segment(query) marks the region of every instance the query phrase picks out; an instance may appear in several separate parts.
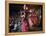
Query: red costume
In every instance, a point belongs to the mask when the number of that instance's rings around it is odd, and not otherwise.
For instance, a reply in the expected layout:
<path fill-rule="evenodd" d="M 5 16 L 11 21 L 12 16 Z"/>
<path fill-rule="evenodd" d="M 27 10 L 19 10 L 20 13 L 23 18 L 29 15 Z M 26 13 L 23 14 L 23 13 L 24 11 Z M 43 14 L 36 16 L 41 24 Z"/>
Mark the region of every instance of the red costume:
<path fill-rule="evenodd" d="M 32 28 L 32 26 L 37 24 L 38 20 L 36 14 L 34 13 L 32 13 L 31 16 L 29 16 L 28 20 L 30 28 Z"/>

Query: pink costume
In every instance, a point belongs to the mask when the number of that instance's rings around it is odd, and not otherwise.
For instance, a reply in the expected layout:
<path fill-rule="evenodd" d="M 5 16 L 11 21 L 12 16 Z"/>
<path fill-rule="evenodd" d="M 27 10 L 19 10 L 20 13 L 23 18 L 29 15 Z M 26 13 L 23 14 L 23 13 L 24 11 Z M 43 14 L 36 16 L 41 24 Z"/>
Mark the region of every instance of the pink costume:
<path fill-rule="evenodd" d="M 27 32 L 28 30 L 28 26 L 26 20 L 23 20 L 23 17 L 21 23 L 22 23 L 21 28 L 22 33 L 23 32 Z"/>
<path fill-rule="evenodd" d="M 33 24 L 31 17 L 28 18 L 29 26 L 31 28 Z"/>

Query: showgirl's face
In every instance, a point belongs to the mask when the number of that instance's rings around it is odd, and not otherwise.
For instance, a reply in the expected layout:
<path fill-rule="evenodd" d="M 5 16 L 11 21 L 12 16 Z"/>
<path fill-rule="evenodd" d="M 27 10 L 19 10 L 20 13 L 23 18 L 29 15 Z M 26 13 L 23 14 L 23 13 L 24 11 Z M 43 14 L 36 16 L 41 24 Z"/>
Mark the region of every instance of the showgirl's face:
<path fill-rule="evenodd" d="M 22 13 L 21 14 L 21 18 L 25 18 L 25 12 L 24 12 Z"/>

